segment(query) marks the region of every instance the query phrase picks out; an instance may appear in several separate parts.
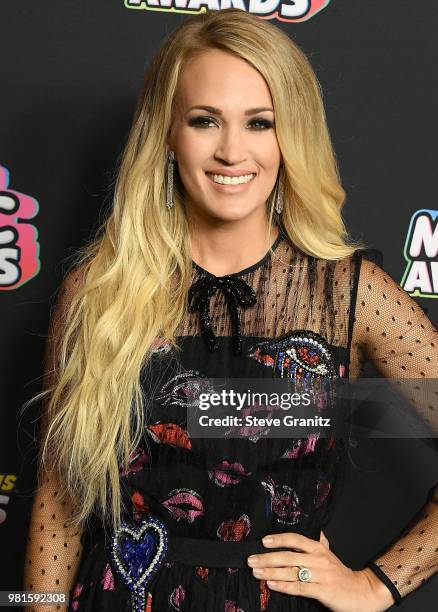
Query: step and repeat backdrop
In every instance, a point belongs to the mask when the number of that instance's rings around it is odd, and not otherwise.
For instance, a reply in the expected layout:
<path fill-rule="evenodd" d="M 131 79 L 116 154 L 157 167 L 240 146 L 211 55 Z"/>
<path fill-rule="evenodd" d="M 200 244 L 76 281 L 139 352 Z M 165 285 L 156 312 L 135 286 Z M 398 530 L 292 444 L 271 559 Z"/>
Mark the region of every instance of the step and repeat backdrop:
<path fill-rule="evenodd" d="M 0 539 L 1 589 L 20 589 L 28 524 L 35 481 L 35 439 L 38 405 L 21 414 L 21 405 L 40 389 L 44 343 L 50 307 L 71 255 L 91 237 L 110 201 L 116 162 L 124 146 L 145 69 L 164 37 L 188 15 L 235 6 L 276 24 L 299 44 L 309 57 L 322 86 L 329 125 L 347 197 L 343 215 L 351 233 L 382 253 L 382 266 L 424 308 L 433 322 L 438 323 L 438 201 L 436 191 L 436 164 L 438 77 L 436 72 L 438 9 L 436 1 L 388 0 L 98 0 L 2 1 L 0 8 L 0 284 L 1 316 Z M 339 510 L 329 532 L 337 554 L 352 567 L 359 567 L 394 536 L 422 503 L 438 472 L 430 448 L 419 441 L 393 441 L 382 444 L 376 441 L 365 449 L 362 463 L 347 476 L 347 494 L 339 503 Z M 436 576 L 403 601 L 405 611 L 435 610 L 438 593 Z M 384 467 L 380 467 L 379 456 L 385 455 Z"/>

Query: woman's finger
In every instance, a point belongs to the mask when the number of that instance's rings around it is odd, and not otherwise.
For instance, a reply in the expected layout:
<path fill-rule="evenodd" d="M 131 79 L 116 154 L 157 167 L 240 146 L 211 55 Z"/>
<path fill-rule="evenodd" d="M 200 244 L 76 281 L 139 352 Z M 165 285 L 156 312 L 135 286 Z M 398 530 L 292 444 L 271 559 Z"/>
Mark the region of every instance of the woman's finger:
<path fill-rule="evenodd" d="M 273 580 L 297 582 L 299 581 L 298 575 L 299 567 L 291 566 L 287 567 L 279 567 L 257 568 L 253 569 L 254 578 L 266 580 Z M 318 569 L 308 568 L 311 572 L 311 582 L 320 582 Z"/>
<path fill-rule="evenodd" d="M 299 595 L 305 597 L 315 598 L 318 599 L 321 595 L 321 584 L 310 582 L 304 582 L 280 581 L 276 580 L 274 581 L 268 580 L 267 585 L 270 589 L 290 595 Z"/>
<path fill-rule="evenodd" d="M 326 548 L 330 549 L 329 541 L 326 537 L 322 530 L 321 529 L 320 539 L 320 543 L 327 547 Z"/>
<path fill-rule="evenodd" d="M 299 551 L 311 553 L 317 551 L 321 544 L 321 543 L 298 533 L 290 532 L 285 533 L 271 534 L 262 538 L 263 545 L 268 548 L 283 547 L 289 547 Z"/>
<path fill-rule="evenodd" d="M 279 551 L 281 552 L 264 553 L 248 556 L 248 564 L 252 567 L 273 567 L 296 566 L 307 566 L 309 561 L 309 554 L 305 553 L 299 553 L 292 551 Z"/>

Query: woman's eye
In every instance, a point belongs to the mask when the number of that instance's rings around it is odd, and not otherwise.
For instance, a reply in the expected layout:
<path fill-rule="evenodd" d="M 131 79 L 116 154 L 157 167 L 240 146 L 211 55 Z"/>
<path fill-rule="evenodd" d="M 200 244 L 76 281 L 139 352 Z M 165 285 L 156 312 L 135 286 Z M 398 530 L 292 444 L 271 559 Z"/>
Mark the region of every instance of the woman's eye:
<path fill-rule="evenodd" d="M 273 122 L 269 120 L 263 119 L 255 119 L 250 122 L 251 125 L 257 125 L 258 123 L 259 127 L 255 129 L 265 129 L 272 128 L 273 126 Z"/>
<path fill-rule="evenodd" d="M 201 117 L 194 117 L 189 120 L 189 125 L 202 128 L 208 128 L 211 124 L 216 127 L 217 125 L 214 119 L 210 117 L 203 116 Z M 254 119 L 249 122 L 249 126 L 253 129 L 257 130 L 262 130 L 266 129 L 273 128 L 273 122 L 269 120 L 265 119 Z"/>
<path fill-rule="evenodd" d="M 209 117 L 194 117 L 189 120 L 189 125 L 191 126 L 202 127 L 200 128 L 209 127 L 210 122 L 211 123 L 215 123 L 213 119 Z"/>

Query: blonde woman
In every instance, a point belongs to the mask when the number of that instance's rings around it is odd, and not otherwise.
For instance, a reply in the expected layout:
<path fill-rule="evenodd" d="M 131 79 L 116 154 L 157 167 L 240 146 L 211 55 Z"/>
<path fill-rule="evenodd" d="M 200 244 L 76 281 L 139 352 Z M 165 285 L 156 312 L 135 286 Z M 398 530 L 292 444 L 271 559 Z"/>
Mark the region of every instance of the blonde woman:
<path fill-rule="evenodd" d="M 70 592 L 69 611 L 166 610 L 232 612 L 320 610 L 375 612 L 388 609 L 433 574 L 438 555 L 436 498 L 432 492 L 420 518 L 400 539 L 360 570 L 351 570 L 331 550 L 323 531 L 329 520 L 346 459 L 343 439 L 309 437 L 290 440 L 262 437 L 223 439 L 191 439 L 187 431 L 193 381 L 209 377 L 281 378 L 358 378 L 363 360 L 368 357 L 385 377 L 437 377 L 436 330 L 418 305 L 348 236 L 340 214 L 344 198 L 324 113 L 319 84 L 304 54 L 280 29 L 241 10 L 229 9 L 189 18 L 166 39 L 149 68 L 118 173 L 112 210 L 95 240 L 80 255 L 63 283 L 53 315 L 47 353 L 47 370 L 39 476 L 29 532 L 24 588 L 36 591 Z"/>

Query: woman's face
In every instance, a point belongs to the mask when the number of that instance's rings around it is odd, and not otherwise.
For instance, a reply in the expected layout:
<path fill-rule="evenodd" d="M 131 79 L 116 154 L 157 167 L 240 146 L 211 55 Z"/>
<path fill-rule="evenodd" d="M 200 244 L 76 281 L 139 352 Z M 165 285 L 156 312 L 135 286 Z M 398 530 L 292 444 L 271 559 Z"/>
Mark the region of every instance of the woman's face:
<path fill-rule="evenodd" d="M 265 214 L 266 202 L 275 184 L 281 157 L 274 126 L 274 116 L 271 96 L 264 78 L 245 61 L 221 50 L 211 49 L 199 55 L 187 64 L 180 77 L 175 102 L 175 114 L 168 141 L 170 149 L 174 151 L 181 179 L 185 189 L 185 206 L 197 215 L 209 217 L 219 221 L 234 221 L 243 219 L 251 215 Z"/>

